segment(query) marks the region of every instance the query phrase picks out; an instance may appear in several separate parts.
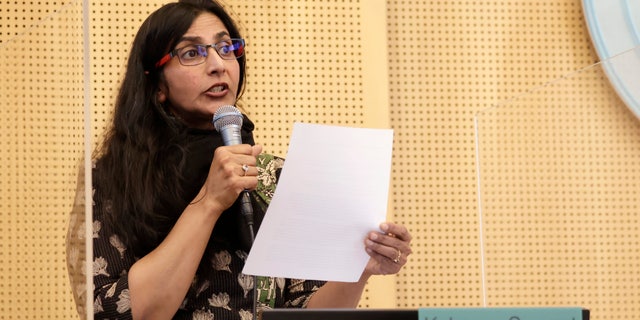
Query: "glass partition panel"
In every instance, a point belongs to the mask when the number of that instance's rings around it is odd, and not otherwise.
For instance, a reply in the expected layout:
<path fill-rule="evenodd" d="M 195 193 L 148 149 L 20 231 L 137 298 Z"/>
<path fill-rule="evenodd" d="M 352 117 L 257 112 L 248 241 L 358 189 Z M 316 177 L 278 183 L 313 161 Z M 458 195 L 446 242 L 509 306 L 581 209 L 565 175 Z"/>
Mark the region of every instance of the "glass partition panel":
<path fill-rule="evenodd" d="M 65 242 L 69 217 L 72 207 L 84 145 L 83 104 L 83 52 L 82 3 L 72 3 L 37 19 L 24 18 L 32 26 L 19 24 L 17 16 L 10 27 L 23 27 L 0 42 L 0 278 L 0 319 L 77 319 L 78 317 L 67 271 Z M 21 14 L 46 11 L 24 8 L 17 2 L 2 4 L 6 12 Z M 75 253 L 82 265 L 81 250 Z M 6 35 L 13 29 L 3 25 Z M 82 238 L 79 249 L 85 247 Z"/>
<path fill-rule="evenodd" d="M 483 288 L 486 306 L 579 306 L 591 309 L 592 319 L 637 318 L 640 311 L 640 122 L 619 97 L 609 82 L 612 71 L 638 73 L 640 52 L 637 48 L 534 89 L 499 105 L 478 113 L 476 120 L 477 151 L 479 187 L 479 218 L 482 236 Z M 632 84 L 628 89 L 640 92 L 640 87 Z"/>

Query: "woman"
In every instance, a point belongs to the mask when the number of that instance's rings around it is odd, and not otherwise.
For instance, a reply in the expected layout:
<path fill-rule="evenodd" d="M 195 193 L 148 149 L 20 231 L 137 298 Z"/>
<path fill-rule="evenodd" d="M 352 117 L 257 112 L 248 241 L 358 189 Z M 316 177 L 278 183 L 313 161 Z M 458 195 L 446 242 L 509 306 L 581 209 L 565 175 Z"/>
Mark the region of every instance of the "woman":
<path fill-rule="evenodd" d="M 242 130 L 243 144 L 226 146 L 211 124 L 212 116 L 222 105 L 235 105 L 242 94 L 245 81 L 244 43 L 234 22 L 219 4 L 208 0 L 193 0 L 167 4 L 149 16 L 140 29 L 133 43 L 125 76 L 117 98 L 112 125 L 98 153 L 94 173 L 94 318 L 175 319 L 253 319 L 255 296 L 259 308 L 295 307 L 322 308 L 356 307 L 370 275 L 397 273 L 406 262 L 411 237 L 404 227 L 387 222 L 364 239 L 364 248 L 371 257 L 359 281 L 350 283 L 278 279 L 245 277 L 241 272 L 250 244 L 238 230 L 242 230 L 237 199 L 242 190 L 253 190 L 258 226 L 269 198 L 258 189 L 258 174 L 265 174 L 261 146 L 254 144 L 252 134 L 253 124 L 245 115 Z"/>

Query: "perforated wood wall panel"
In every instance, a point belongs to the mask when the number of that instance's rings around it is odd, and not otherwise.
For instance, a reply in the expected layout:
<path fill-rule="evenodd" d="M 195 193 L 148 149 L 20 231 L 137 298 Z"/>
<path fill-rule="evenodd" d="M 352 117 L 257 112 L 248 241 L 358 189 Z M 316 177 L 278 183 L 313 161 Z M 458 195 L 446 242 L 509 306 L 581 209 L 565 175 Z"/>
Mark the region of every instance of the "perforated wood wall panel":
<path fill-rule="evenodd" d="M 486 150 L 487 136 L 483 140 L 483 157 L 526 149 L 534 143 L 550 158 L 557 150 L 546 120 L 550 119 L 567 125 L 562 132 L 576 138 L 586 131 L 593 140 L 574 139 L 578 144 L 573 148 L 606 148 L 607 158 L 582 158 L 582 168 L 563 173 L 560 168 L 567 163 L 549 161 L 544 169 L 536 162 L 492 162 L 494 171 L 483 172 L 483 187 L 492 191 L 483 198 L 491 203 L 481 225 L 477 200 L 475 157 L 474 115 L 479 111 L 523 93 L 597 61 L 586 31 L 579 1 L 388 1 L 391 123 L 396 132 L 393 184 L 394 210 L 398 219 L 411 226 L 416 238 L 413 262 L 397 281 L 399 307 L 442 306 L 580 305 L 591 308 L 594 318 L 638 317 L 633 309 L 638 303 L 638 273 L 629 271 L 638 265 L 637 217 L 638 198 L 636 194 L 637 164 L 630 160 L 638 155 L 638 121 L 624 108 L 610 100 L 615 95 L 603 77 L 591 77 L 571 88 L 566 88 L 552 97 L 559 100 L 544 109 L 528 109 L 528 117 L 513 115 L 508 126 L 488 126 L 502 137 L 488 136 L 492 149 Z M 568 195 L 573 185 L 550 182 L 546 179 L 572 180 L 578 178 L 598 205 L 587 205 L 582 197 Z M 563 121 L 580 112 L 599 120 L 584 121 Z M 556 201 L 540 203 L 540 193 L 553 192 Z M 626 147 L 609 149 L 611 139 L 621 139 Z M 553 218 L 533 209 L 541 206 L 555 213 Z M 609 220 L 624 221 L 626 228 L 615 223 L 605 227 L 602 223 Z M 595 104 L 601 108 L 617 106 L 603 111 L 583 110 Z M 514 194 L 516 187 L 527 188 L 528 193 Z M 531 180 L 520 177 L 522 173 L 530 174 Z M 602 171 L 600 165 L 616 167 Z M 500 115 L 509 116 L 508 108 Z M 597 126 L 598 121 L 611 124 Z M 514 186 L 515 181 L 526 186 Z"/>
<path fill-rule="evenodd" d="M 585 305 L 591 308 L 598 319 L 612 319 L 638 313 L 638 270 L 640 266 L 640 219 L 637 214 L 640 202 L 635 194 L 640 188 L 640 123 L 611 90 L 601 64 L 553 82 L 499 106 L 479 113 L 478 124 L 480 155 L 484 260 L 486 267 L 486 284 L 487 300 L 492 304 L 545 305 Z"/>
<path fill-rule="evenodd" d="M 12 1 L 0 3 L 0 33 L 0 157 L 0 319 L 73 319 L 76 315 L 65 263 L 65 236 L 83 144 L 83 64 L 81 8 L 78 4 L 63 5 L 59 2 L 42 2 L 37 6 L 32 2 Z"/>
<path fill-rule="evenodd" d="M 524 132 L 521 126 L 523 112 L 483 113 L 482 127 L 497 133 L 482 138 L 482 160 L 492 160 L 495 167 L 484 168 L 482 181 L 485 214 L 481 230 L 479 215 L 474 118 L 477 112 L 598 61 L 588 38 L 579 0 L 541 1 L 389 1 L 308 1 L 233 1 L 227 1 L 244 26 L 249 63 L 244 108 L 257 125 L 256 138 L 271 153 L 285 155 L 291 126 L 296 121 L 367 127 L 392 127 L 395 132 L 390 219 L 407 224 L 414 236 L 414 253 L 401 275 L 373 280 L 362 300 L 361 307 L 393 306 L 414 308 L 424 306 L 579 305 L 591 308 L 595 319 L 638 318 L 638 223 L 638 121 L 619 102 L 602 76 L 586 77 L 578 95 L 566 87 L 555 94 L 565 100 L 533 114 Z M 82 3 L 13 1 L 0 3 L 0 116 L 1 121 L 0 158 L 0 319 L 71 319 L 75 313 L 64 262 L 65 223 L 73 202 L 76 169 L 81 155 L 83 76 L 91 83 L 92 140 L 95 144 L 107 122 L 132 38 L 143 19 L 163 1 L 92 1 L 88 9 L 91 55 L 89 75 L 82 75 Z M 571 158 L 570 172 L 555 171 L 556 157 L 555 127 L 543 120 L 547 117 L 574 133 L 571 154 L 578 154 L 582 147 L 600 157 Z M 509 152 L 530 146 L 546 151 L 547 168 L 535 168 L 538 162 L 515 163 Z M 487 150 L 506 154 L 487 158 Z M 506 140 L 495 134 L 513 132 Z M 579 104 L 592 106 L 587 113 Z"/>

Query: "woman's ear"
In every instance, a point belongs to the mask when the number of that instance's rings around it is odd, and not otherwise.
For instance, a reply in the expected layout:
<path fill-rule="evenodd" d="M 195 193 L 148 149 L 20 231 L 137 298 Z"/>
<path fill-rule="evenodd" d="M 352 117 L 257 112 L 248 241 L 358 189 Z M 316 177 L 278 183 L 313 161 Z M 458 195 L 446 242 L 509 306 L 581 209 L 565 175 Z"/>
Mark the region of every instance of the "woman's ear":
<path fill-rule="evenodd" d="M 163 86 L 160 86 L 156 94 L 156 98 L 158 102 L 158 103 L 163 104 L 165 103 L 167 99 L 167 94 L 166 96 L 165 90 Z"/>

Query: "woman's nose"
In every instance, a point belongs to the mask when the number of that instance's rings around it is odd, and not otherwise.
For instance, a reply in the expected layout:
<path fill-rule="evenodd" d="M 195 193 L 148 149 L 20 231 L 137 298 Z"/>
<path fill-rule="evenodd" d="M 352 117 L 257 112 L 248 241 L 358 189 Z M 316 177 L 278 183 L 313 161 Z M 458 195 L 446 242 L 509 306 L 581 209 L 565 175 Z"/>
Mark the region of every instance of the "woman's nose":
<path fill-rule="evenodd" d="M 206 63 L 208 68 L 209 68 L 209 72 L 219 72 L 223 70 L 224 70 L 224 62 L 223 60 L 214 47 L 208 47 L 207 50 L 207 55 L 205 63 Z"/>

